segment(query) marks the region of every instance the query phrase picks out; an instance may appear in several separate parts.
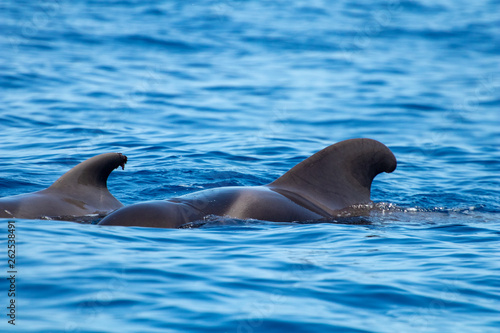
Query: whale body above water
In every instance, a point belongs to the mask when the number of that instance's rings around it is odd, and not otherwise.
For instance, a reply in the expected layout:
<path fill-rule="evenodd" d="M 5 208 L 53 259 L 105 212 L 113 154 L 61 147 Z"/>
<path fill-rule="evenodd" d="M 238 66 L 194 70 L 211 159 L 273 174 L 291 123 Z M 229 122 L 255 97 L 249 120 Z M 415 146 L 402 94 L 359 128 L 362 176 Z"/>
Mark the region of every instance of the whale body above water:
<path fill-rule="evenodd" d="M 224 216 L 239 219 L 253 219 L 277 222 L 297 222 L 318 220 L 332 218 L 356 205 L 371 203 L 370 194 L 371 185 L 375 176 L 383 172 L 392 173 L 396 168 L 397 162 L 393 153 L 383 143 L 370 139 L 352 139 L 340 142 L 327 147 L 301 162 L 270 184 L 250 187 L 224 187 L 205 190 L 166 200 L 149 201 L 126 206 L 115 211 L 99 222 L 100 225 L 138 226 L 166 228 L 177 228 L 188 223 L 202 220 L 208 216 Z"/>
<path fill-rule="evenodd" d="M 72 220 L 76 218 L 91 215 L 104 216 L 123 206 L 107 189 L 107 178 L 113 170 L 121 166 L 123 170 L 127 157 L 119 153 L 107 153 L 95 156 L 77 165 L 62 176 L 46 189 L 32 193 L 0 198 L 0 218 L 40 219 L 45 218 L 67 219 Z"/>

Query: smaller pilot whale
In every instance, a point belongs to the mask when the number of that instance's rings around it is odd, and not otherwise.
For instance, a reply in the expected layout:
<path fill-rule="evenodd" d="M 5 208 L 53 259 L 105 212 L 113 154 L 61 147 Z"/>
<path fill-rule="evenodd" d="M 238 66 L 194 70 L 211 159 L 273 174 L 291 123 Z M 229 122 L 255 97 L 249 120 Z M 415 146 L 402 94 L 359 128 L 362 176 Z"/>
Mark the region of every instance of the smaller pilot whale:
<path fill-rule="evenodd" d="M 111 172 L 120 166 L 124 169 L 127 157 L 119 153 L 107 153 L 95 156 L 79 164 L 67 172 L 46 189 L 36 192 L 8 197 L 0 198 L 0 218 L 21 218 L 25 219 L 54 218 L 64 219 L 93 214 L 103 216 L 123 206 L 107 189 L 107 179 Z"/>
<path fill-rule="evenodd" d="M 377 141 L 369 139 L 351 139 L 334 144 L 320 151 L 298 164 L 272 183 L 263 186 L 245 187 L 224 187 L 205 190 L 162 201 L 153 201 L 135 204 L 118 209 L 99 222 L 100 225 L 143 226 L 147 227 L 176 228 L 190 222 L 199 221 L 210 215 L 225 216 L 240 219 L 254 219 L 278 222 L 291 222 L 316 220 L 332 218 L 351 208 L 354 213 L 354 205 L 370 203 L 370 191 L 372 182 L 375 176 L 382 172 L 390 173 L 395 170 L 397 164 L 395 156 L 386 146 Z"/>

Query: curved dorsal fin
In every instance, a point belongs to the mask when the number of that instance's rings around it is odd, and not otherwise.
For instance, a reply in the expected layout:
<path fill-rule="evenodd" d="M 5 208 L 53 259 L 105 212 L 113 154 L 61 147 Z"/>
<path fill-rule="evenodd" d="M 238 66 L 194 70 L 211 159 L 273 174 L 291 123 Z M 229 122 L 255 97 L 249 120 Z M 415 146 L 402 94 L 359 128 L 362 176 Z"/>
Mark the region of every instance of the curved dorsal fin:
<path fill-rule="evenodd" d="M 65 191 L 75 191 L 75 188 L 82 186 L 90 187 L 94 187 L 98 189 L 107 189 L 107 180 L 112 171 L 120 166 L 123 169 L 127 161 L 127 157 L 120 153 L 107 153 L 95 156 L 79 164 L 64 174 L 50 186 L 47 190 Z"/>
<path fill-rule="evenodd" d="M 276 191 L 297 200 L 304 199 L 332 216 L 334 211 L 357 204 L 370 203 L 370 189 L 374 177 L 381 172 L 391 172 L 395 170 L 397 164 L 395 156 L 386 146 L 379 142 L 371 139 L 351 139 L 334 144 L 318 152 L 295 166 L 282 176 L 267 186 Z"/>

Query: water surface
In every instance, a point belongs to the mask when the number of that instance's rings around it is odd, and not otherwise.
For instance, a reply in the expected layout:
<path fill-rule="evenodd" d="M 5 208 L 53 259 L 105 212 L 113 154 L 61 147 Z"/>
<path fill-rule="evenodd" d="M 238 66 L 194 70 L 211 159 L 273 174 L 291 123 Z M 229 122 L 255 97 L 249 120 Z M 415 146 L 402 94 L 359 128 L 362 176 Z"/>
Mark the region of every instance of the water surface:
<path fill-rule="evenodd" d="M 214 187 L 262 185 L 274 180 L 297 163 L 330 144 L 349 138 L 367 137 L 382 141 L 397 155 L 398 170 L 375 178 L 371 198 L 381 205 L 361 223 L 284 224 L 214 218 L 200 228 L 169 230 L 141 228 L 115 228 L 65 222 L 17 220 L 16 327 L 9 325 L 3 310 L 1 331 L 38 332 L 395 332 L 496 332 L 500 326 L 499 250 L 500 222 L 499 38 L 500 14 L 497 1 L 298 1 L 79 1 L 1 2 L 0 16 L 0 197 L 44 189 L 71 167 L 98 153 L 118 151 L 130 157 L 125 171 L 116 170 L 109 179 L 109 189 L 124 204 L 167 198 Z M 2 283 L 2 307 L 8 304 L 6 279 Z M 3 220 L 1 242 L 7 245 L 7 220 Z M 6 275 L 7 255 L 2 261 Z"/>

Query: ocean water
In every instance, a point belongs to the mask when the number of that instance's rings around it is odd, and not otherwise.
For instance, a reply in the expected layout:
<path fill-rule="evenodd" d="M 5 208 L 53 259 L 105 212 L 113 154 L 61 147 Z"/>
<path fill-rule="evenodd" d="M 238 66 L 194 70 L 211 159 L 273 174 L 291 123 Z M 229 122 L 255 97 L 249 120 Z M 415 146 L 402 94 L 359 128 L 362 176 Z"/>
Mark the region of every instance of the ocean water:
<path fill-rule="evenodd" d="M 2 270 L 0 332 L 497 332 L 500 328 L 500 20 L 499 1 L 429 1 L 425 0 L 327 1 L 202 0 L 198 1 L 4 1 L 0 3 L 0 197 L 44 189 L 70 168 L 89 157 L 106 152 L 123 152 L 130 159 L 124 170 L 115 170 L 108 181 L 110 191 L 125 204 L 167 198 L 214 187 L 262 185 L 272 181 L 302 160 L 334 142 L 363 136 L 384 142 L 395 154 L 399 163 L 395 173 L 378 175 L 373 184 L 372 197 L 379 208 L 362 220 L 301 224 L 215 218 L 197 229 L 163 229 L 111 227 L 46 220 L 16 220 L 15 326 L 9 323 L 8 222 L 1 219 Z"/>

